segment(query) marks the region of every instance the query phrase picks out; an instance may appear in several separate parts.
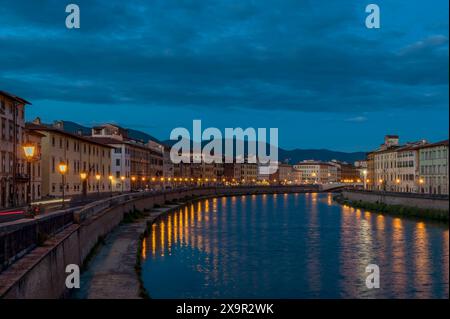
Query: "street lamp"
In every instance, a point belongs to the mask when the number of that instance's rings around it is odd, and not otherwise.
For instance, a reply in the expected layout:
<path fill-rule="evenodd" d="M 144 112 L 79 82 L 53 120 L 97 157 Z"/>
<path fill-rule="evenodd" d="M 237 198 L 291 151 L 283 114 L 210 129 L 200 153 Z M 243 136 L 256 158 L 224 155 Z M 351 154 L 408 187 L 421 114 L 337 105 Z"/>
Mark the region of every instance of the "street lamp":
<path fill-rule="evenodd" d="M 83 196 L 86 196 L 87 194 L 86 182 L 87 178 L 87 173 L 83 172 L 81 174 L 80 172 L 80 177 L 82 181 L 82 190 Z"/>
<path fill-rule="evenodd" d="M 136 178 L 137 177 L 133 176 L 131 177 L 132 185 L 132 190 L 136 188 L 135 186 Z"/>
<path fill-rule="evenodd" d="M 97 185 L 97 192 L 98 196 L 100 196 L 100 192 L 99 188 L 100 184 L 99 185 L 101 177 L 101 176 L 100 174 L 96 174 L 95 179 L 96 177 Z"/>
<path fill-rule="evenodd" d="M 112 198 L 113 190 L 112 184 L 113 180 L 113 176 L 111 175 L 110 175 L 108 177 L 110 184 L 110 195 Z"/>
<path fill-rule="evenodd" d="M 367 186 L 367 175 L 368 173 L 366 169 L 365 168 L 362 172 L 364 177 L 364 190 L 366 190 Z"/>
<path fill-rule="evenodd" d="M 121 176 L 120 179 L 121 179 L 122 189 L 122 194 L 124 191 L 124 186 L 125 176 Z"/>
<path fill-rule="evenodd" d="M 425 182 L 423 178 L 419 178 L 419 188 L 418 192 L 422 192 L 422 187 L 424 183 Z"/>
<path fill-rule="evenodd" d="M 24 147 L 23 148 L 27 162 L 28 178 L 28 184 L 27 199 L 27 203 L 31 205 L 31 163 L 34 158 L 35 152 L 35 146 L 32 144 L 26 144 L 22 146 Z"/>
<path fill-rule="evenodd" d="M 60 162 L 58 166 L 59 171 L 62 177 L 62 208 L 64 208 L 65 204 L 64 200 L 65 198 L 65 175 L 67 172 L 67 164 L 64 162 Z"/>

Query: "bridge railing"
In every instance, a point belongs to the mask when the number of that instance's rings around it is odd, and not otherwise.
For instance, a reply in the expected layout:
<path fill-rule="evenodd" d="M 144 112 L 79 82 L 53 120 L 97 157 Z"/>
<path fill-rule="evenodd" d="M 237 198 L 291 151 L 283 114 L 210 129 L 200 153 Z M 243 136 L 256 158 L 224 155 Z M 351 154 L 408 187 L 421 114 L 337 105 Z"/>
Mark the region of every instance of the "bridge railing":
<path fill-rule="evenodd" d="M 74 223 L 73 215 L 75 208 L 64 210 L 51 213 L 37 217 L 33 219 L 24 219 L 12 222 L 0 224 L 0 272 L 16 260 L 37 246 L 41 242 L 54 235 Z"/>

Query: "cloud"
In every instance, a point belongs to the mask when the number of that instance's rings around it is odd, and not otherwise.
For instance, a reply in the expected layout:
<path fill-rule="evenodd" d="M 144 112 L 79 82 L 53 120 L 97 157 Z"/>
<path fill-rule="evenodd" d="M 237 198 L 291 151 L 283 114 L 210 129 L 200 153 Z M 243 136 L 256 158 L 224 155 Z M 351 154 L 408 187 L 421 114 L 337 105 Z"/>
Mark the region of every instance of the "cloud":
<path fill-rule="evenodd" d="M 389 29 L 374 36 L 362 27 L 361 8 L 349 2 L 335 4 L 306 1 L 192 1 L 93 1 L 79 0 L 82 18 L 80 31 L 64 29 L 64 6 L 57 0 L 41 2 L 19 0 L 3 5 L 0 11 L 0 19 L 5 25 L 0 32 L 0 86 L 32 100 L 50 100 L 115 105 L 132 104 L 136 105 L 174 107 L 233 108 L 294 110 L 308 112 L 360 112 L 394 108 L 404 109 L 441 107 L 448 104 L 448 48 L 448 34 L 429 35 L 419 41 L 396 29 Z M 410 44 L 397 50 L 399 40 Z"/>
<path fill-rule="evenodd" d="M 365 122 L 369 119 L 367 117 L 363 116 L 355 116 L 357 117 L 353 117 L 345 119 L 346 122 L 353 122 L 358 123 Z"/>
<path fill-rule="evenodd" d="M 399 52 L 399 55 L 404 56 L 409 54 L 413 54 L 418 53 L 422 51 L 427 50 L 438 48 L 446 48 L 448 53 L 448 37 L 443 35 L 432 35 L 423 40 L 418 41 L 401 49 Z"/>

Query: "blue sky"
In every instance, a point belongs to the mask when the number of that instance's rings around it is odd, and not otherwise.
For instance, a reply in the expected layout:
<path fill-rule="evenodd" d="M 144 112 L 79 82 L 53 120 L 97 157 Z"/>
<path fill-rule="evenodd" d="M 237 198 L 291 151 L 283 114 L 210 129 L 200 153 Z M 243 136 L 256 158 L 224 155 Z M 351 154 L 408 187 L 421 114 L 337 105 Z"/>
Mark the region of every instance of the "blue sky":
<path fill-rule="evenodd" d="M 2 1 L 0 7 L 0 89 L 22 96 L 33 103 L 27 114 L 28 120 L 38 116 L 47 121 L 62 119 L 75 121 L 85 125 L 113 122 L 145 131 L 161 139 L 167 139 L 175 126 L 192 127 L 192 119 L 202 119 L 203 126 L 228 127 L 279 127 L 279 145 L 285 148 L 324 148 L 347 151 L 371 150 L 381 143 L 385 134 L 399 134 L 403 142 L 425 138 L 434 141 L 448 138 L 448 0 L 396 0 L 287 1 L 171 0 L 105 1 L 72 0 L 81 8 L 81 28 L 76 30 L 65 29 L 65 2 L 60 0 L 38 1 Z M 375 3 L 381 7 L 381 29 L 365 29 L 365 5 Z"/>

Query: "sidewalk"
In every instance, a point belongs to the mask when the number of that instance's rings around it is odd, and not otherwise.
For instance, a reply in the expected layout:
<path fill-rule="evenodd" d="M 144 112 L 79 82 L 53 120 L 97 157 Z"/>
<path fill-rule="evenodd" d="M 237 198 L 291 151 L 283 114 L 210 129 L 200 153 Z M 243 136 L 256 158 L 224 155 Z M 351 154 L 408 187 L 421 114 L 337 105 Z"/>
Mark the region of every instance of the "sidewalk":
<path fill-rule="evenodd" d="M 122 224 L 107 237 L 104 244 L 89 264 L 87 269 L 81 276 L 81 288 L 73 294 L 71 298 L 80 299 L 136 299 L 140 298 L 140 283 L 135 269 L 137 252 L 139 245 L 140 235 L 146 230 L 147 224 L 151 222 L 160 215 L 178 206 L 172 206 L 154 210 L 146 217 L 130 224 Z"/>

